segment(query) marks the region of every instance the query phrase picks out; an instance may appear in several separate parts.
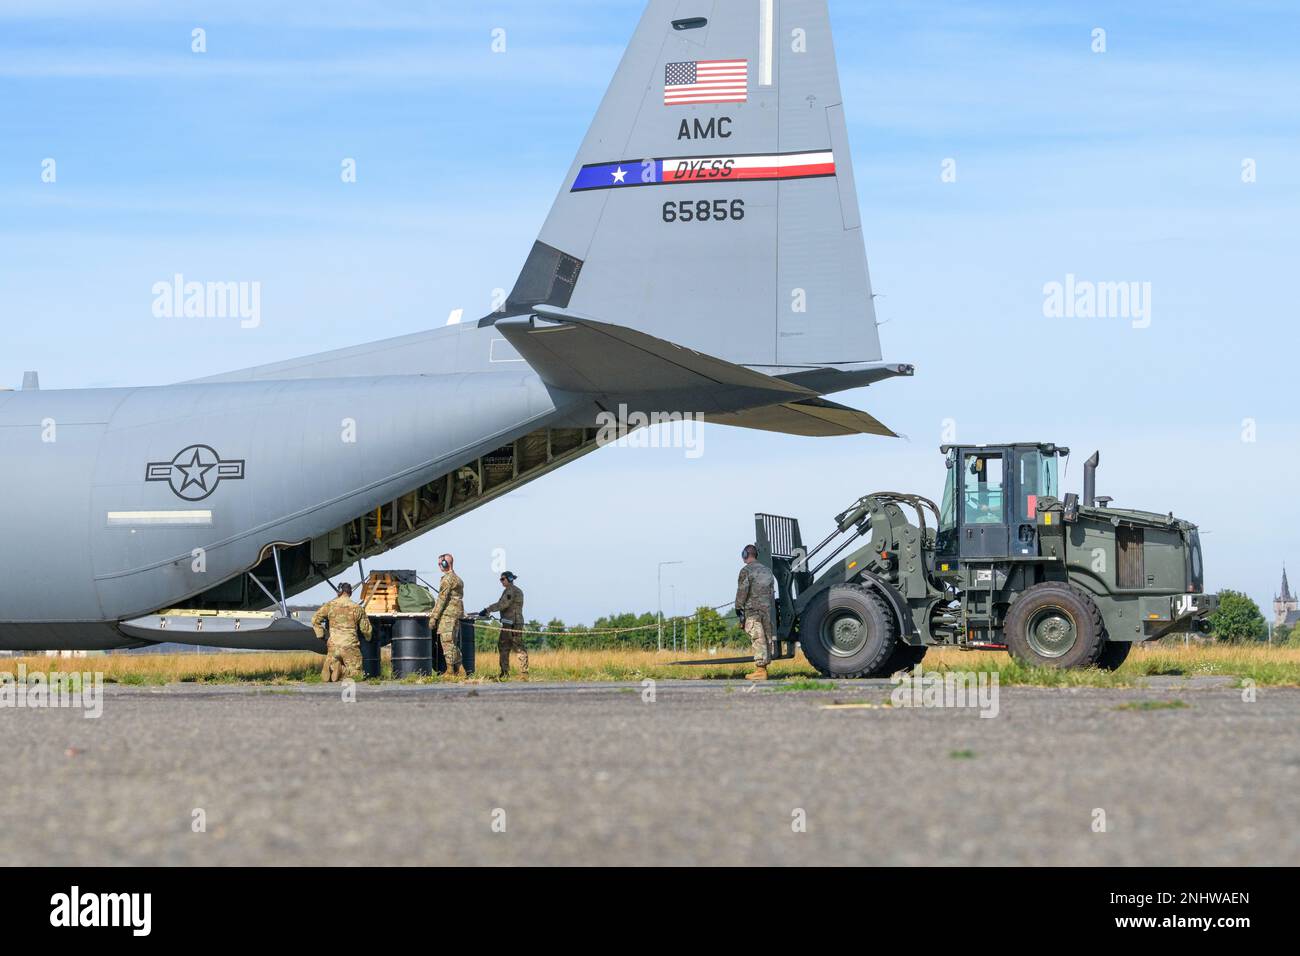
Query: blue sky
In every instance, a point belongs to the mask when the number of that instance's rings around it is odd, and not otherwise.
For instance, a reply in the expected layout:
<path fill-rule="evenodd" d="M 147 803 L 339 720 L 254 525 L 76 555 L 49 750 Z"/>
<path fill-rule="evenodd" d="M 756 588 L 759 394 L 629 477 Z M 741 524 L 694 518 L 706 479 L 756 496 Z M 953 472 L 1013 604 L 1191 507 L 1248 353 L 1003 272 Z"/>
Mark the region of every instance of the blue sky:
<path fill-rule="evenodd" d="M 938 494 L 944 471 L 936 449 L 948 426 L 964 441 L 1054 440 L 1078 451 L 1065 483 L 1076 488 L 1087 452 L 1103 449 L 1099 486 L 1119 503 L 1177 512 L 1205 528 L 1209 581 L 1270 601 L 1285 559 L 1300 580 L 1296 480 L 1300 473 L 1294 281 L 1300 256 L 1300 9 L 1290 3 L 882 3 L 830 2 L 885 358 L 917 364 L 917 377 L 842 396 L 910 437 L 813 440 L 707 427 L 704 456 L 690 461 L 680 449 L 606 449 L 397 552 L 385 563 L 430 572 L 438 551 L 459 553 L 474 607 L 496 598 L 490 552 L 503 547 L 529 595 L 529 615 L 587 621 L 609 610 L 653 608 L 657 562 L 683 560 L 663 573 L 666 608 L 726 601 L 757 509 L 799 515 L 814 538 L 853 497 L 881 487 Z M 441 325 L 453 308 L 487 312 L 493 288 L 511 286 L 643 7 L 639 0 L 471 3 L 7 0 L 0 15 L 0 384 L 17 385 L 25 368 L 40 369 L 44 388 L 158 384 Z M 230 321 L 154 318 L 151 285 L 180 271 L 190 277 L 261 281 L 263 325 L 250 331 Z M 1151 327 L 1119 319 L 1044 318 L 1043 285 L 1066 278 L 1152 283 Z M 358 183 L 340 183 L 342 158 L 357 159 Z M 192 28 L 207 30 L 207 53 L 190 53 Z M 57 182 L 41 183 L 43 159 L 57 160 Z M 941 162 L 956 160 L 957 182 L 940 182 Z M 490 52 L 493 29 L 506 30 L 506 53 Z M 1095 27 L 1106 29 L 1106 53 L 1090 51 Z M 1242 183 L 1244 159 L 1254 159 L 1258 180 Z"/>

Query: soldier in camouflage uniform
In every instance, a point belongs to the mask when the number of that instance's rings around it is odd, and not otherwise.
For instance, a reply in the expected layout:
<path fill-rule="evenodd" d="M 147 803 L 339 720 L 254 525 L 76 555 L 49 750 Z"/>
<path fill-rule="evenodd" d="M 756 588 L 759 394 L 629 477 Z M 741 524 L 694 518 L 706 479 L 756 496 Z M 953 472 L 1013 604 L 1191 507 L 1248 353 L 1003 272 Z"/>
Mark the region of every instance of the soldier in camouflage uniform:
<path fill-rule="evenodd" d="M 774 592 L 774 578 L 770 569 L 757 560 L 757 547 L 748 544 L 742 551 L 743 566 L 739 575 L 735 606 L 736 614 L 752 643 L 753 655 L 756 663 L 754 672 L 745 676 L 751 680 L 768 680 L 767 669 L 771 659 L 770 643 L 772 632 L 771 610 Z"/>
<path fill-rule="evenodd" d="M 362 662 L 358 632 L 367 640 L 372 640 L 372 626 L 362 607 L 351 600 L 352 586 L 346 582 L 339 585 L 337 597 L 323 605 L 313 616 L 312 624 L 316 637 L 326 639 L 324 624 L 328 623 L 327 647 L 321 676 L 323 682 L 335 682 L 347 679 L 355 679 L 362 673 Z"/>
<path fill-rule="evenodd" d="M 522 590 L 515 585 L 518 576 L 509 571 L 502 573 L 500 580 L 504 590 L 500 599 L 479 613 L 483 617 L 499 611 L 502 625 L 499 638 L 499 653 L 500 679 L 507 679 L 510 671 L 510 651 L 518 651 L 522 676 L 527 680 L 529 672 L 529 660 L 522 632 L 525 621 L 524 614 L 524 596 Z"/>
<path fill-rule="evenodd" d="M 462 658 L 459 643 L 460 620 L 464 615 L 464 587 L 462 579 L 454 572 L 454 557 L 448 553 L 439 557 L 439 568 L 443 571 L 437 599 L 429 618 L 430 628 L 435 631 L 442 647 L 447 667 L 446 676 L 456 676 L 461 672 Z"/>

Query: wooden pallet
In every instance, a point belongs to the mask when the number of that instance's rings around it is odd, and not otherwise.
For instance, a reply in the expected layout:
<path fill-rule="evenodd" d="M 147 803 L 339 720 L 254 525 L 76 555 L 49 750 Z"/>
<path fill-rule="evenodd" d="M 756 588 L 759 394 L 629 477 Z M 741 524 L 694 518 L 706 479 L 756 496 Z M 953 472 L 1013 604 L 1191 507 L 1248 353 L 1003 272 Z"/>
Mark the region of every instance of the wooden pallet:
<path fill-rule="evenodd" d="M 398 609 L 398 582 L 394 575 L 383 572 L 372 572 L 362 589 L 362 597 L 361 604 L 369 615 L 397 613 Z"/>

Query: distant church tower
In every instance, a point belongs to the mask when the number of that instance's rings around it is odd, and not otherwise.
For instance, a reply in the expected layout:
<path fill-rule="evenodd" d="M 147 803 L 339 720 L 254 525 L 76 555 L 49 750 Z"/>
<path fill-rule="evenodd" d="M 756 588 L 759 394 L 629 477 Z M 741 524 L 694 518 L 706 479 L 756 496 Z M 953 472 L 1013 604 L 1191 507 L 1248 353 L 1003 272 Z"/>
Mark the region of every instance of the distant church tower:
<path fill-rule="evenodd" d="M 1300 601 L 1290 591 L 1287 575 L 1284 566 L 1282 575 L 1281 590 L 1274 600 L 1275 626 L 1282 626 L 1293 627 L 1300 622 Z"/>

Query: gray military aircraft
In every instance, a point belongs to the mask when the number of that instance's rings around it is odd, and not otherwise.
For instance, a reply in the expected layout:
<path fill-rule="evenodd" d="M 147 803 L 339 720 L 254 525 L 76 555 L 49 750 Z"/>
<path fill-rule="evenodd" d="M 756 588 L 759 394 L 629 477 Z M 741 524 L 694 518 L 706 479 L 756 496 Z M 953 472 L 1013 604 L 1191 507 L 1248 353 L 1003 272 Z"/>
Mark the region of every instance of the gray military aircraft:
<path fill-rule="evenodd" d="M 0 392 L 0 519 L 7 539 L 0 561 L 0 649 L 105 649 L 168 641 L 246 648 L 320 648 L 310 629 L 289 612 L 286 599 L 585 454 L 602 444 L 601 412 L 702 413 L 709 422 L 802 435 L 894 434 L 874 418 L 821 396 L 912 373 L 911 366 L 882 363 L 826 0 L 651 0 L 505 304 L 476 321 L 163 387 L 41 390 L 33 376 L 20 391 Z"/>

